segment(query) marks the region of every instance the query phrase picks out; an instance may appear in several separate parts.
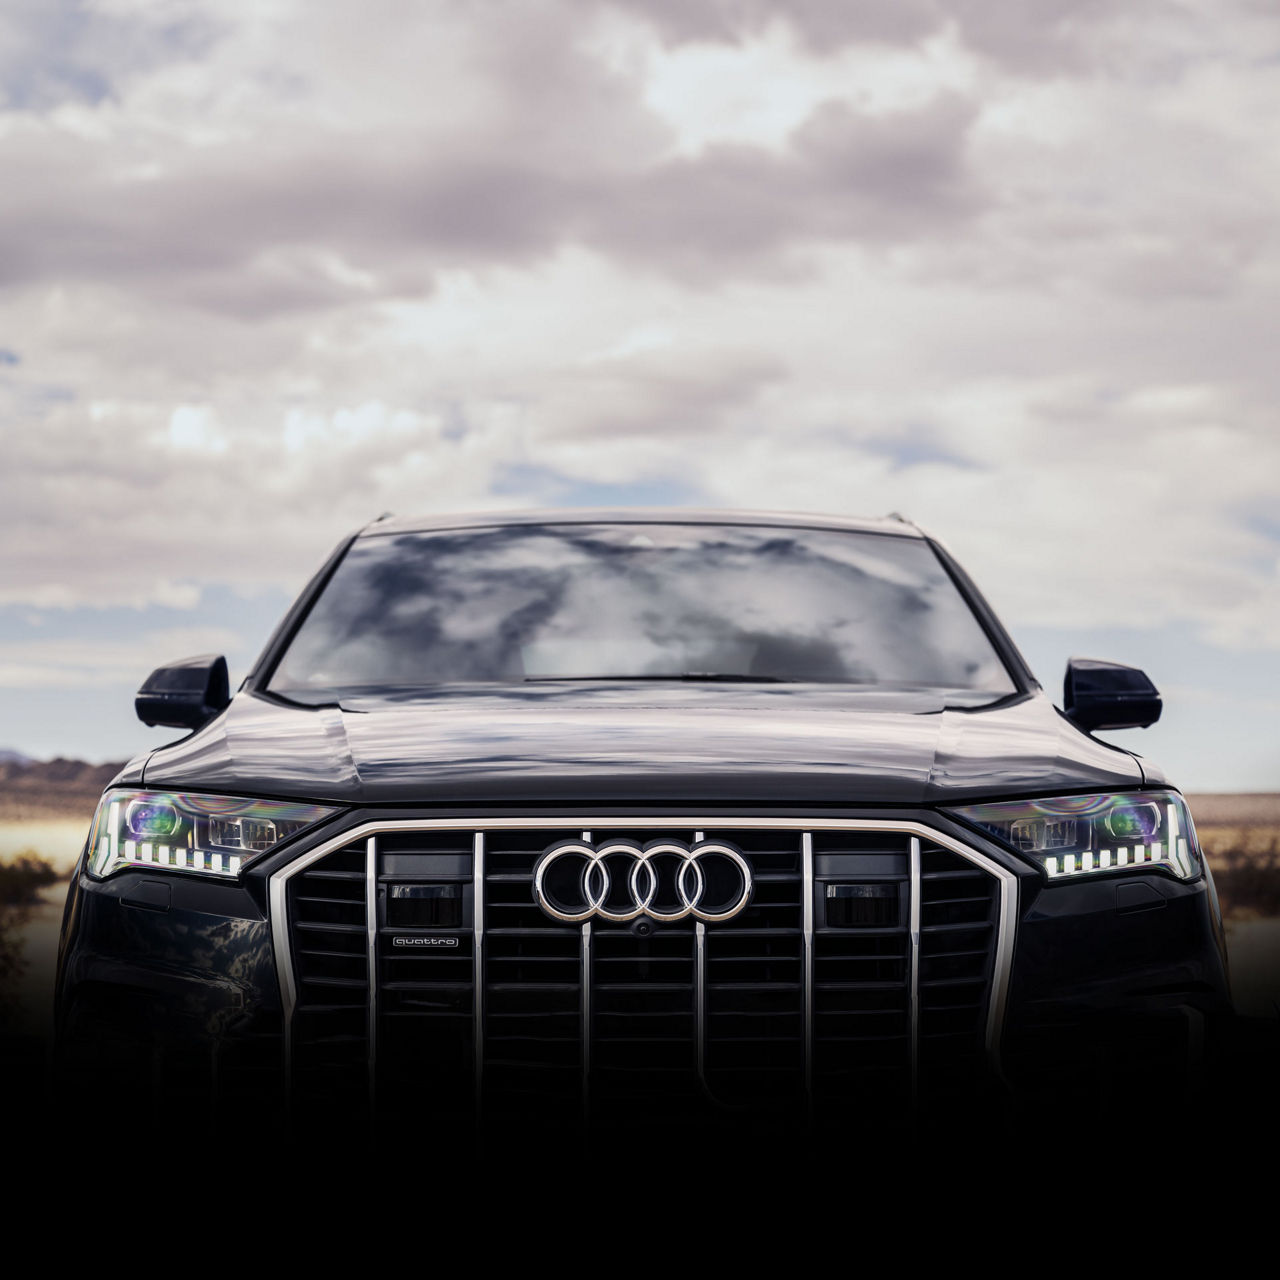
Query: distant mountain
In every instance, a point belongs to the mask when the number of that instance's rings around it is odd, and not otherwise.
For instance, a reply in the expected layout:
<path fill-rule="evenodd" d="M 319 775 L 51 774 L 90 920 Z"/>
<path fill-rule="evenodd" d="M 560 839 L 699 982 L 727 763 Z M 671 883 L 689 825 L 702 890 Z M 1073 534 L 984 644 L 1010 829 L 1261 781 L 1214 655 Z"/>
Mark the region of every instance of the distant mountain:
<path fill-rule="evenodd" d="M 95 765 L 83 761 L 58 758 L 48 761 L 36 761 L 11 751 L 0 755 L 0 820 L 36 820 L 67 817 L 86 818 L 92 814 L 103 788 L 122 769 L 122 761 Z"/>
<path fill-rule="evenodd" d="M 84 761 L 59 757 L 44 762 L 23 757 L 17 759 L 0 757 L 0 782 L 13 785 L 31 784 L 36 785 L 54 784 L 66 786 L 89 785 L 104 786 L 123 766 L 123 762 L 112 762 L 96 765 Z"/>

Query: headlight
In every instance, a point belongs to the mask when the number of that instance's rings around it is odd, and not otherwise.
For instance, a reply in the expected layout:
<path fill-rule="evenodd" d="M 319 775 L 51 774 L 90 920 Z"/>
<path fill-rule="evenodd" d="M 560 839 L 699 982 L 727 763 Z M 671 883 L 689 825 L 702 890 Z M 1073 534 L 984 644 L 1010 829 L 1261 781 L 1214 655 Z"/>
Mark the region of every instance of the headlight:
<path fill-rule="evenodd" d="M 1048 880 L 1161 867 L 1186 881 L 1200 874 L 1201 861 L 1191 817 L 1181 797 L 1171 792 L 1141 792 L 1069 797 L 968 806 L 950 811 L 1041 867 Z"/>
<path fill-rule="evenodd" d="M 129 868 L 193 872 L 229 879 L 237 878 L 243 867 L 297 833 L 336 812 L 332 807 L 231 797 L 155 791 L 109 791 L 100 802 L 94 823 L 87 869 L 96 876 L 105 877 Z"/>

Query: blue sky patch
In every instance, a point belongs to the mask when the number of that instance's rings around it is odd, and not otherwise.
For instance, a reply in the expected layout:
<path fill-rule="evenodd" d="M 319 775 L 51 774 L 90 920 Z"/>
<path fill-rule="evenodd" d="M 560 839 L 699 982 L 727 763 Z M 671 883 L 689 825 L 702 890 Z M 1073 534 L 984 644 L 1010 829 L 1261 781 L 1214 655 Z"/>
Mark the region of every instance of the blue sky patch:
<path fill-rule="evenodd" d="M 888 458 L 895 472 L 924 464 L 940 464 L 967 470 L 981 470 L 980 464 L 940 444 L 931 428 L 919 425 L 910 425 L 899 433 L 869 437 L 860 441 L 861 447 L 872 453 Z"/>
<path fill-rule="evenodd" d="M 13 110 L 45 112 L 71 100 L 94 106 L 114 97 L 116 83 L 135 72 L 202 53 L 213 44 L 218 28 L 210 18 L 196 17 L 155 21 L 148 13 L 119 16 L 97 11 L 80 0 L 39 0 L 9 20 L 10 36 L 0 57 L 0 102 Z"/>
<path fill-rule="evenodd" d="M 649 478 L 613 483 L 578 480 L 544 467 L 517 464 L 505 469 L 493 485 L 493 491 L 500 495 L 528 494 L 534 503 L 570 507 L 612 507 L 685 506 L 697 505 L 706 500 L 700 491 L 683 481 L 665 478 Z"/>

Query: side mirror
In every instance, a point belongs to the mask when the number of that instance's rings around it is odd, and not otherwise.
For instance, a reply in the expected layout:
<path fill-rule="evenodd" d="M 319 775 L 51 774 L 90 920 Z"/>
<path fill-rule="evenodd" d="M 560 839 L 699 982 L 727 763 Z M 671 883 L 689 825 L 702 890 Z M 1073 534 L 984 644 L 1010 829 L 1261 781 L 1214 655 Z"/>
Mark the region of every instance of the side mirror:
<path fill-rule="evenodd" d="M 1064 711 L 1069 719 L 1085 731 L 1148 727 L 1159 719 L 1162 709 L 1162 700 L 1156 688 L 1144 672 L 1136 668 L 1097 660 L 1073 658 L 1068 661 L 1064 684 Z"/>
<path fill-rule="evenodd" d="M 223 710 L 230 701 L 227 663 L 223 656 L 199 655 L 156 669 L 147 679 L 137 693 L 134 706 L 139 719 L 149 726 L 159 725 L 182 728 L 197 729 Z"/>

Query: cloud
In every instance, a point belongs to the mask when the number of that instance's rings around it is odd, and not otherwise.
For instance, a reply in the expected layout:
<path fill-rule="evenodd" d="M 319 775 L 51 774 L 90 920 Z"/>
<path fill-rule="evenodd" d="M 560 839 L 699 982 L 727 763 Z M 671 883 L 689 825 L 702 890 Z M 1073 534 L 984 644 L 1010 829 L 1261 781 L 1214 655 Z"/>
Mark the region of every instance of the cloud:
<path fill-rule="evenodd" d="M 786 21 L 816 51 L 857 41 L 911 43 L 929 34 L 943 19 L 938 7 L 923 0 L 863 0 L 855 5 L 838 0 L 622 0 L 613 0 L 614 5 L 652 22 L 666 41 L 678 44 L 693 41 L 712 43 L 739 42 L 757 36 L 773 22 Z"/>
<path fill-rule="evenodd" d="M 728 273 L 773 274 L 795 247 L 822 240 L 894 243 L 964 226 L 986 201 L 963 156 L 974 108 L 953 94 L 916 109 L 871 116 L 839 103 L 824 104 L 797 128 L 785 153 L 744 145 L 715 145 L 696 157 L 666 157 L 658 147 L 564 159 L 552 148 L 519 149 L 507 138 L 481 138 L 473 148 L 436 144 L 409 129 L 336 135 L 321 128 L 202 148 L 126 139 L 110 146 L 48 126 L 21 129 L 4 147 L 11 194 L 0 206 L 0 280 L 11 289 L 37 289 L 54 284 L 98 284 L 185 311 L 221 313 L 249 322 L 294 312 L 315 314 L 429 292 L 441 271 L 464 264 L 527 265 L 573 243 L 662 272 L 708 281 Z"/>
<path fill-rule="evenodd" d="M 947 97 L 923 109 L 889 117 L 865 117 L 838 103 L 820 108 L 794 133 L 789 153 L 779 156 L 757 148 L 725 144 L 710 146 L 695 158 L 675 157 L 627 179 L 607 202 L 596 204 L 586 221 L 584 240 L 617 260 L 633 260 L 703 285 L 723 274 L 794 274 L 792 249 L 825 240 L 882 245 L 957 231 L 980 210 L 985 200 L 964 162 L 965 135 L 973 113 L 964 102 Z"/>
<path fill-rule="evenodd" d="M 1087 51 L 1100 20 L 1105 20 L 1114 9 L 1104 0 L 1012 0 L 1003 4 L 980 0 L 950 0 L 944 7 L 960 25 L 967 43 L 976 50 L 1026 74 L 1085 69 L 1090 61 Z"/>
<path fill-rule="evenodd" d="M 168 438 L 170 446 L 175 450 L 202 453 L 224 453 L 227 448 L 227 439 L 218 430 L 215 410 L 206 405 L 187 405 L 183 404 L 174 409 L 169 421 Z"/>
<path fill-rule="evenodd" d="M 243 647 L 237 633 L 219 627 L 157 629 L 140 633 L 126 640 L 106 641 L 95 638 L 0 642 L 0 688 L 23 689 L 43 688 L 90 688 L 140 680 L 140 675 L 181 654 L 205 652 L 223 653 Z"/>
<path fill-rule="evenodd" d="M 93 284 L 160 307 L 255 322 L 296 313 L 300 321 L 429 293 L 447 270 L 533 266 L 572 245 L 704 285 L 732 276 L 792 277 L 813 243 L 871 249 L 918 246 L 929 273 L 963 272 L 974 280 L 1083 278 L 1099 288 L 1142 294 L 1222 292 L 1255 263 L 1267 240 L 1276 190 L 1244 120 L 1178 119 L 1178 102 L 1243 53 L 1229 42 L 1192 59 L 1197 15 L 1153 16 L 1149 36 L 1106 17 L 1110 7 L 1045 0 L 1026 6 L 709 3 L 644 8 L 660 33 L 697 32 L 701 50 L 736 50 L 737 63 L 690 64 L 684 46 L 664 51 L 640 19 L 610 56 L 600 34 L 617 7 L 542 2 L 526 7 L 372 5 L 358 32 L 319 6 L 219 7 L 218 38 L 189 39 L 173 33 L 201 27 L 205 11 L 186 4 L 150 26 L 145 57 L 106 41 L 96 54 L 113 94 L 79 106 L 10 112 L 3 142 L 8 191 L 0 206 L 0 281 L 28 292 Z M 1050 47 L 1060 29 L 1134 51 L 1068 81 L 1031 58 L 1017 76 L 972 62 L 998 34 L 1004 53 Z M 694 81 L 656 111 L 653 91 L 677 65 L 735 86 L 716 112 L 761 123 L 756 133 L 712 132 L 691 152 L 677 143 L 682 121 L 705 110 Z M 35 61 L 60 42 L 32 16 L 16 23 Z M 140 24 L 139 13 L 125 7 L 92 20 Z M 778 44 L 778 29 L 810 34 L 811 45 Z M 1225 180 L 1208 188 L 1194 175 L 1218 169 Z M 1165 70 L 1145 44 L 1165 51 L 1177 74 Z M 1133 184 L 1135 159 L 1149 172 Z"/>
<path fill-rule="evenodd" d="M 1101 0 L 858 0 L 858 4 L 842 0 L 611 0 L 610 6 L 652 26 L 666 45 L 740 45 L 762 39 L 781 26 L 792 32 L 808 52 L 828 57 L 853 45 L 913 47 L 951 26 L 971 49 L 1007 69 L 1030 76 L 1083 72 L 1110 61 L 1112 43 L 1121 31 L 1131 35 L 1134 28 L 1149 31 L 1170 7 L 1144 0 L 1118 8 Z M 1178 5 L 1176 13 L 1187 25 L 1208 17 L 1212 10 L 1204 2 Z"/>
<path fill-rule="evenodd" d="M 378 514 L 621 497 L 872 513 L 898 508 L 945 534 L 1011 617 L 1053 626 L 1123 617 L 1134 626 L 1192 626 L 1222 646 L 1274 646 L 1275 549 L 1254 519 L 1276 502 L 1274 300 L 1278 274 L 1273 120 L 1280 90 L 1260 51 L 1280 47 L 1280 27 L 1253 5 L 1194 0 L 1179 6 L 888 4 L 721 2 L 368 5 L 358 23 L 324 4 L 110 5 L 10 8 L 0 51 L 18 86 L 0 108 L 0 335 L 2 599 L 48 606 L 184 603 L 197 615 L 212 586 L 297 588 L 336 539 Z"/>

